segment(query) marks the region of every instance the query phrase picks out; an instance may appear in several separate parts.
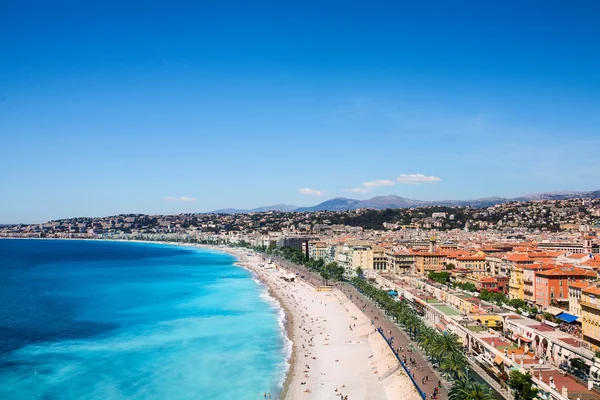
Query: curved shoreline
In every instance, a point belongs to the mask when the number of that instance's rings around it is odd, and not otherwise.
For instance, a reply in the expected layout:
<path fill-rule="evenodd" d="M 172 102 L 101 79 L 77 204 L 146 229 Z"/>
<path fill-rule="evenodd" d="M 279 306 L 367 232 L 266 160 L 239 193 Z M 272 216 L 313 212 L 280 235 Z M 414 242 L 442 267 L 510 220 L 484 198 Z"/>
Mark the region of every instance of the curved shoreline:
<path fill-rule="evenodd" d="M 295 360 L 294 344 L 292 333 L 294 322 L 293 315 L 282 300 L 278 292 L 270 285 L 268 280 L 263 279 L 244 259 L 245 254 L 237 254 L 234 249 L 205 245 L 169 242 L 153 241 L 94 239 L 42 238 L 0 238 L 8 240 L 45 241 L 45 240 L 71 242 L 109 242 L 134 245 L 153 246 L 176 249 L 177 248 L 201 252 L 212 253 L 223 256 L 227 255 L 233 257 L 227 264 L 237 268 L 242 268 L 250 273 L 257 286 L 260 301 L 276 312 L 276 320 L 278 327 L 278 335 L 283 342 L 282 355 L 283 360 L 274 365 L 274 379 L 271 387 L 262 389 L 261 393 L 270 391 L 272 398 L 285 398 L 294 370 Z"/>
<path fill-rule="evenodd" d="M 286 357 L 287 367 L 284 374 L 284 378 L 281 384 L 281 390 L 276 398 L 285 399 L 289 394 L 289 390 L 292 379 L 294 375 L 296 360 L 296 344 L 293 338 L 293 333 L 294 321 L 293 314 L 281 297 L 279 292 L 266 280 L 261 277 L 259 273 L 249 266 L 244 263 L 240 256 L 230 249 L 219 248 L 208 246 L 199 245 L 195 247 L 203 247 L 228 254 L 236 258 L 234 265 L 249 271 L 258 282 L 265 287 L 268 294 L 278 305 L 284 314 L 283 325 L 283 333 L 290 346 L 290 353 Z"/>
<path fill-rule="evenodd" d="M 281 391 L 278 398 L 285 398 L 288 394 L 290 384 L 295 370 L 296 352 L 295 348 L 296 344 L 293 339 L 293 334 L 294 320 L 293 315 L 281 298 L 276 290 L 275 290 L 269 285 L 263 282 L 254 271 L 242 266 L 242 268 L 246 269 L 252 272 L 253 276 L 256 276 L 259 282 L 266 287 L 268 295 L 276 301 L 284 314 L 283 327 L 283 333 L 290 346 L 290 351 L 286 358 L 287 367 L 285 371 L 284 378 L 281 384 Z"/>
<path fill-rule="evenodd" d="M 154 241 L 104 240 L 117 242 L 133 242 L 210 250 L 235 257 L 233 265 L 248 270 L 259 283 L 265 286 L 267 295 L 276 302 L 283 312 L 283 317 L 279 316 L 279 322 L 283 321 L 282 335 L 291 345 L 291 351 L 286 353 L 287 368 L 283 379 L 278 382 L 274 398 L 297 400 L 327 398 L 344 394 L 351 400 L 363 399 L 420 400 L 406 375 L 398 369 L 387 344 L 375 330 L 366 316 L 343 292 L 331 286 L 325 290 L 311 286 L 302 279 L 287 280 L 290 275 L 284 267 L 265 268 L 265 256 L 248 249 L 223 246 Z"/>
<path fill-rule="evenodd" d="M 297 351 L 293 333 L 294 327 L 294 319 L 293 314 L 281 296 L 280 292 L 272 285 L 270 281 L 262 276 L 256 268 L 247 261 L 245 254 L 250 252 L 256 255 L 253 251 L 246 249 L 236 249 L 228 247 L 223 247 L 211 245 L 193 244 L 164 242 L 150 241 L 129 241 L 127 242 L 150 243 L 164 245 L 182 246 L 180 247 L 206 249 L 221 253 L 227 254 L 235 258 L 233 265 L 239 268 L 249 271 L 259 284 L 264 286 L 268 296 L 272 298 L 277 304 L 284 314 L 282 332 L 283 336 L 291 346 L 289 354 L 286 354 L 285 360 L 287 367 L 284 372 L 284 380 L 278 384 L 281 385 L 280 391 L 275 398 L 284 399 L 290 398 L 290 388 L 296 368 L 296 355 Z"/>
<path fill-rule="evenodd" d="M 284 378 L 280 384 L 281 386 L 281 392 L 278 394 L 280 398 L 285 398 L 294 369 L 295 353 L 294 345 L 295 346 L 291 332 L 294 325 L 293 315 L 286 306 L 276 290 L 262 279 L 254 270 L 246 266 L 239 259 L 233 264 L 236 266 L 244 269 L 250 272 L 257 282 L 264 287 L 267 294 L 277 305 L 284 316 L 280 320 L 282 323 L 282 332 L 290 347 L 290 352 L 286 356 L 285 362 L 287 363 L 287 367 L 284 372 Z M 222 251 L 237 258 L 239 257 L 232 253 L 226 251 Z"/>
<path fill-rule="evenodd" d="M 4 322 L 16 321 L 18 328 L 32 326 L 38 340 L 32 341 L 17 330 L 8 333 L 3 359 L 9 367 L 3 374 L 11 384 L 2 388 L 0 397 L 17 399 L 19 391 L 34 387 L 31 398 L 44 397 L 44 393 L 81 393 L 90 386 L 89 398 L 108 398 L 110 390 L 142 399 L 172 393 L 174 398 L 238 398 L 249 399 L 262 398 L 263 390 L 277 398 L 288 375 L 291 346 L 285 332 L 286 312 L 268 288 L 234 263 L 234 257 L 221 251 L 156 243 L 40 241 L 13 241 L 2 246 L 8 282 L 44 282 L 32 286 L 41 297 L 28 296 L 30 286 L 17 285 L 14 292 L 7 292 L 3 299 L 24 305 L 26 311 L 45 305 L 32 323 L 18 307 L 4 316 Z M 122 375 L 113 365 L 121 365 L 133 373 Z M 70 370 L 76 367 L 78 374 L 62 375 L 63 367 Z M 47 307 L 47 294 L 60 300 Z M 22 324 L 15 316 L 24 315 Z"/>
<path fill-rule="evenodd" d="M 267 287 L 271 296 L 278 301 L 286 315 L 285 329 L 288 340 L 292 340 L 292 352 L 289 359 L 289 366 L 279 398 L 289 400 L 328 398 L 346 393 L 349 399 L 400 399 L 407 400 L 420 399 L 405 373 L 397 368 L 398 364 L 385 340 L 377 333 L 368 319 L 347 296 L 333 286 L 325 290 L 312 287 L 299 278 L 291 282 L 282 278 L 290 275 L 285 268 L 276 266 L 270 270 L 261 266 L 265 256 L 246 249 L 210 246 L 201 246 L 229 254 L 239 259 L 236 264 L 251 271 L 258 280 Z M 354 324 L 354 329 L 349 327 Z"/>

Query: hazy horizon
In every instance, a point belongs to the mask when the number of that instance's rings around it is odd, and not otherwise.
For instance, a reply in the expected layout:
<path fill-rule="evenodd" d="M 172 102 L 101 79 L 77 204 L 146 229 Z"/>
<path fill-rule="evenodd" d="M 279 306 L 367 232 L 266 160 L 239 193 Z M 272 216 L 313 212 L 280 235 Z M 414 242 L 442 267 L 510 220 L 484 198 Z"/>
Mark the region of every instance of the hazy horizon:
<path fill-rule="evenodd" d="M 78 218 L 99 218 L 114 215 L 140 214 L 151 215 L 164 215 L 188 213 L 209 213 L 217 211 L 230 210 L 250 211 L 255 209 L 259 209 L 277 206 L 296 207 L 296 208 L 311 207 L 330 200 L 339 199 L 368 200 L 377 197 L 388 197 L 397 195 L 382 194 L 364 199 L 359 199 L 355 197 L 347 197 L 341 196 L 319 200 L 316 201 L 312 204 L 300 206 L 296 205 L 279 203 L 255 206 L 247 208 L 231 207 L 223 207 L 211 210 L 205 210 L 181 212 L 169 213 L 164 214 L 158 213 L 144 213 L 132 211 L 126 212 L 118 212 L 113 214 L 97 215 L 83 215 L 63 216 L 49 219 L 44 221 L 20 222 L 6 222 L 0 221 L 0 225 L 31 224 L 42 223 L 54 220 Z M 458 201 L 481 200 L 495 198 L 503 198 L 509 200 L 514 199 L 504 196 L 496 196 L 492 195 L 475 199 L 409 199 L 413 200 L 430 202 L 443 201 Z M 574 191 L 554 191 L 552 192 L 547 192 L 527 193 L 520 196 L 516 196 L 513 198 L 529 197 L 546 194 L 560 194 L 577 193 Z M 588 190 L 578 191 L 581 193 L 596 191 L 597 189 L 592 190 Z"/>

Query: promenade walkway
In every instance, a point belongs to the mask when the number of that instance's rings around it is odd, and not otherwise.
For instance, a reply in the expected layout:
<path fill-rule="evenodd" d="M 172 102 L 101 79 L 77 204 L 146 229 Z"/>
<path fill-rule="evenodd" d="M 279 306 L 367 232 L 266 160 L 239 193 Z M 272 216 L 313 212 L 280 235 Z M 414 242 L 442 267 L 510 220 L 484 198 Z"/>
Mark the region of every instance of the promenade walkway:
<path fill-rule="evenodd" d="M 411 372 L 414 380 L 422 391 L 429 397 L 438 383 L 442 384 L 436 399 L 447 399 L 448 395 L 447 387 L 447 383 L 442 382 L 442 378 L 431 366 L 423 354 L 416 350 L 417 346 L 396 324 L 386 318 L 383 312 L 373 303 L 361 293 L 357 291 L 355 287 L 347 283 L 343 283 L 338 286 L 359 308 L 363 310 L 376 327 L 381 329 L 387 337 L 393 337 L 393 347 L 397 349 L 401 347 L 405 350 L 397 353 L 401 357 L 406 357 L 407 360 L 414 359 L 416 368 L 411 368 Z M 424 383 L 424 377 L 428 379 Z"/>
<path fill-rule="evenodd" d="M 400 357 L 406 356 L 406 360 L 414 359 L 416 365 L 419 369 L 411 367 L 411 375 L 414 374 L 414 380 L 429 399 L 438 383 L 442 383 L 442 387 L 438 391 L 437 399 L 444 400 L 448 399 L 448 388 L 426 360 L 420 352 L 416 351 L 409 352 L 408 349 L 416 349 L 416 344 L 414 344 L 396 324 L 386 318 L 383 312 L 378 308 L 367 298 L 356 290 L 352 285 L 345 283 L 337 283 L 338 288 L 373 321 L 375 328 L 381 328 L 386 337 L 394 337 L 393 346 L 396 350 L 400 347 L 405 348 L 404 352 L 398 352 Z M 316 286 L 323 285 L 322 278 L 318 275 L 309 271 L 302 266 L 297 265 L 280 258 L 273 258 L 285 268 L 289 270 L 304 276 L 304 279 Z M 428 376 L 429 380 L 424 381 Z"/>

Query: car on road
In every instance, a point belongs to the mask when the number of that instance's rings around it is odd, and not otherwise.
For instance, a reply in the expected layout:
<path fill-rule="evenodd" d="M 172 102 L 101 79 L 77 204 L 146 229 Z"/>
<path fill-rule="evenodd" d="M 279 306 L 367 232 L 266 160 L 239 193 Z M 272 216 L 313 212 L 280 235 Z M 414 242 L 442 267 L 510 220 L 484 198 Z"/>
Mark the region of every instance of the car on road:
<path fill-rule="evenodd" d="M 585 372 L 578 370 L 576 370 L 572 372 L 575 376 L 583 380 L 586 380 L 587 382 L 588 376 L 588 375 L 584 373 Z"/>

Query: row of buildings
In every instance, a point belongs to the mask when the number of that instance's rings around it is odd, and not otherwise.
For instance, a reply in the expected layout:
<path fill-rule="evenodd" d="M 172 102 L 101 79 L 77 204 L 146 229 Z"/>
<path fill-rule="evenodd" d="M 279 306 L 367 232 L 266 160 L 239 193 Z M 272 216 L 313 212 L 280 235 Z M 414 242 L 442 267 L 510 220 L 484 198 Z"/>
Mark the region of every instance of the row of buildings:
<path fill-rule="evenodd" d="M 556 246 L 532 243 L 464 248 L 449 242 L 438 245 L 434 236 L 426 240 L 408 242 L 403 244 L 375 243 L 363 240 L 349 240 L 339 243 L 311 240 L 306 240 L 306 249 L 308 257 L 337 263 L 345 268 L 349 275 L 356 273 L 357 269 L 367 272 L 426 278 L 432 273 L 447 272 L 451 283 L 471 283 L 476 290 L 504 293 L 509 300 L 516 299 L 542 312 L 547 311 L 571 314 L 580 323 L 583 340 L 593 349 L 600 349 L 600 285 L 598 281 L 600 269 L 600 257 L 592 237 L 585 236 L 580 243 Z"/>
<path fill-rule="evenodd" d="M 238 214 L 215 213 L 211 214 L 146 215 L 132 214 L 92 218 L 73 218 L 28 225 L 15 225 L 0 227 L 0 236 L 16 237 L 87 238 L 162 240 L 198 243 L 248 244 L 267 247 L 291 247 L 304 251 L 307 257 L 339 263 L 350 276 L 358 269 L 374 273 L 426 278 L 432 273 L 447 272 L 451 283 L 468 284 L 477 290 L 504 293 L 508 299 L 519 300 L 541 311 L 557 309 L 573 315 L 581 326 L 582 335 L 589 346 L 600 347 L 597 282 L 600 265 L 600 247 L 597 235 L 600 231 L 600 199 L 570 199 L 511 202 L 481 208 L 457 206 L 427 206 L 383 211 L 366 209 L 342 211 L 291 212 L 273 211 Z"/>

